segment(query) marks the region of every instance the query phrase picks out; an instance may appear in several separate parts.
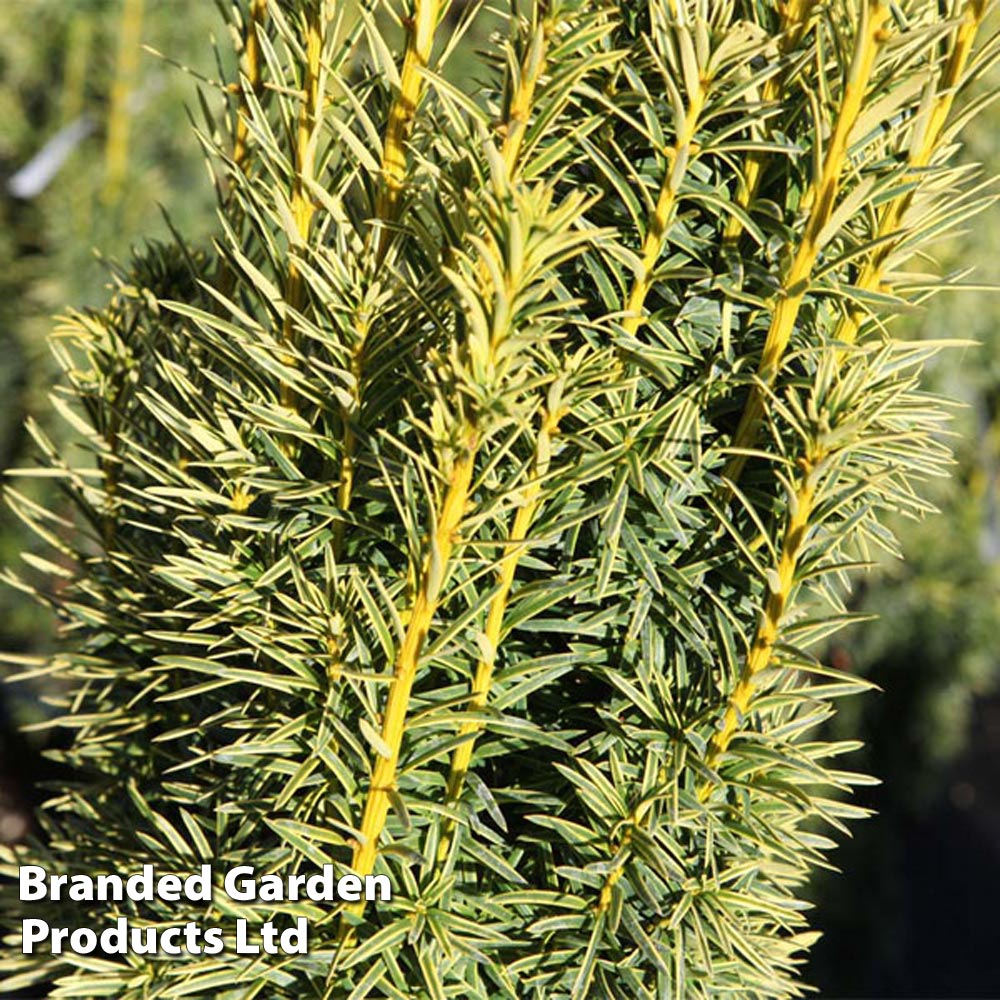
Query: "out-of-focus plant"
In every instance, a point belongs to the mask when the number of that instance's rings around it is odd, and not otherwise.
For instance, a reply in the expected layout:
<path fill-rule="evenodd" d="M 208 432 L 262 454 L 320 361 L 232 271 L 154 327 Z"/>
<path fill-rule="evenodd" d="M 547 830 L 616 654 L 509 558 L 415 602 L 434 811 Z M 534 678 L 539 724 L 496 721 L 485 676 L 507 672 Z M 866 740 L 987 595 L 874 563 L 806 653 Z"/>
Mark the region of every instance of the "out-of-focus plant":
<path fill-rule="evenodd" d="M 30 443 L 23 429 L 29 411 L 47 425 L 45 398 L 55 374 L 44 344 L 53 313 L 65 303 L 97 303 L 105 293 L 106 272 L 93 250 L 124 256 L 138 240 L 170 233 L 156 204 L 172 203 L 175 219 L 188 233 L 207 234 L 214 213 L 211 189 L 198 149 L 175 140 L 186 128 L 185 102 L 196 102 L 192 79 L 141 49 L 148 42 L 197 67 L 212 66 L 203 38 L 219 16 L 205 4 L 188 5 L 184 17 L 177 18 L 178 4 L 122 4 L 115 0 L 13 0 L 0 10 L 0 362 L 0 470 L 23 463 Z M 40 733 L 27 745 L 10 731 L 10 719 L 33 720 L 45 712 L 28 684 L 0 697 L 0 840 L 24 830 L 26 804 Z M 25 652 L 51 648 L 51 618 L 7 587 L 0 591 L 0 646 Z M 8 510 L 0 511 L 0 566 L 12 566 L 26 545 L 39 552 L 40 544 Z M 22 485 L 39 502 L 58 503 L 51 480 Z"/>
<path fill-rule="evenodd" d="M 940 514 L 925 522 L 895 523 L 905 561 L 885 561 L 851 600 L 852 608 L 875 619 L 835 639 L 830 655 L 844 668 L 875 681 L 883 690 L 876 696 L 847 703 L 830 728 L 837 736 L 858 735 L 866 741 L 850 761 L 879 777 L 883 784 L 865 795 L 880 815 L 832 857 L 845 874 L 823 873 L 815 887 L 819 922 L 827 938 L 811 959 L 810 972 L 830 995 L 907 994 L 918 989 L 968 994 L 990 988 L 994 978 L 987 957 L 980 963 L 957 956 L 938 937 L 940 925 L 974 926 L 980 917 L 955 885 L 929 921 L 914 897 L 911 872 L 920 848 L 915 841 L 950 842 L 955 862 L 925 885 L 928 897 L 940 892 L 945 878 L 964 877 L 978 891 L 984 859 L 968 847 L 969 830 L 982 829 L 984 843 L 992 843 L 990 788 L 966 780 L 988 764 L 974 738 L 976 716 L 999 692 L 1000 660 L 996 638 L 1000 630 L 1000 350 L 998 236 L 989 214 L 966 221 L 961 234 L 948 239 L 935 255 L 962 290 L 940 296 L 904 322 L 914 337 L 965 337 L 976 346 L 941 354 L 927 372 L 926 383 L 963 403 L 954 420 L 956 470 L 929 493 Z M 995 175 L 1000 158 L 996 136 L 1000 120 L 995 103 L 963 130 L 961 159 L 985 164 L 985 177 Z M 913 959 L 933 942 L 942 949 L 933 980 L 913 967 Z M 990 94 L 982 81 L 972 93 Z"/>
<path fill-rule="evenodd" d="M 219 16 L 199 4 L 180 20 L 173 5 L 154 4 L 143 13 L 142 4 L 110 2 L 63 3 L 58 0 L 19 0 L 6 6 L 0 16 L 0 248 L 0 343 L 5 361 L 0 368 L 0 467 L 7 468 L 20 459 L 25 412 L 42 410 L 52 371 L 44 345 L 52 314 L 66 303 L 95 303 L 106 293 L 106 268 L 95 256 L 96 249 L 113 256 L 126 254 L 132 244 L 170 232 L 157 207 L 168 202 L 178 225 L 192 235 L 207 234 L 212 218 L 211 188 L 196 150 L 175 141 L 188 120 L 184 102 L 195 102 L 191 78 L 140 48 L 145 41 L 197 66 L 212 65 L 204 52 L 204 38 Z M 30 643 L 39 621 L 3 594 L 3 629 L 7 642 Z M 5 565 L 10 565 L 22 540 L 6 519 L 0 537 Z"/>
<path fill-rule="evenodd" d="M 385 998 L 788 997 L 804 992 L 796 970 L 811 942 L 799 889 L 833 843 L 824 832 L 864 812 L 835 795 L 867 780 L 836 765 L 850 745 L 817 736 L 837 700 L 866 684 L 816 659 L 824 641 L 852 618 L 843 601 L 854 570 L 896 547 L 886 517 L 924 514 L 923 481 L 944 471 L 943 404 L 919 388 L 921 369 L 940 345 L 895 340 L 888 320 L 941 283 L 921 270 L 924 249 L 991 200 L 952 158 L 954 132 L 977 108 L 954 100 L 996 57 L 997 42 L 976 43 L 985 3 L 787 2 L 516 3 L 483 55 L 479 88 L 451 83 L 445 69 L 476 24 L 477 7 L 441 31 L 442 4 L 421 0 L 399 12 L 403 51 L 394 53 L 373 7 L 355 17 L 322 0 L 256 0 L 226 8 L 241 55 L 240 75 L 205 103 L 201 137 L 217 170 L 221 231 L 212 253 L 175 242 L 136 254 L 103 310 L 70 313 L 51 340 L 64 376 L 54 398 L 91 457 L 80 461 L 35 430 L 46 475 L 56 474 L 76 508 L 75 525 L 11 490 L 12 506 L 60 555 L 31 565 L 25 582 L 64 619 L 64 648 L 23 671 L 56 676 L 68 690 L 53 724 L 74 734 L 61 759 L 77 775 L 41 812 L 46 841 L 4 855 L 7 871 L 31 858 L 74 871 L 132 870 L 140 858 L 182 872 L 201 859 L 291 873 L 327 863 L 342 871 L 387 873 L 398 891 L 379 907 L 268 903 L 154 904 L 130 916 L 159 923 L 311 918 L 311 951 L 270 965 L 225 954 L 184 963 L 136 954 L 126 962 L 18 953 L 16 933 L 0 965 L 11 989 L 58 976 L 56 995 Z M 93 925 L 120 912 L 81 904 L 71 919 Z"/>
<path fill-rule="evenodd" d="M 124 254 L 134 242 L 169 233 L 157 205 L 170 203 L 173 221 L 193 237 L 207 236 L 212 218 L 211 194 L 197 150 L 175 140 L 185 128 L 195 95 L 192 78 L 142 46 L 160 49 L 204 72 L 214 67 L 203 41 L 219 24 L 213 5 L 192 5 L 181 19 L 175 5 L 129 0 L 64 4 L 55 0 L 20 0 L 5 7 L 0 42 L 0 110 L 5 124 L 0 136 L 0 161 L 3 165 L 3 207 L 8 238 L 30 243 L 39 261 L 33 271 L 40 307 L 51 311 L 68 301 L 97 301 L 105 280 L 102 266 L 94 260 L 94 248 L 112 256 Z"/>

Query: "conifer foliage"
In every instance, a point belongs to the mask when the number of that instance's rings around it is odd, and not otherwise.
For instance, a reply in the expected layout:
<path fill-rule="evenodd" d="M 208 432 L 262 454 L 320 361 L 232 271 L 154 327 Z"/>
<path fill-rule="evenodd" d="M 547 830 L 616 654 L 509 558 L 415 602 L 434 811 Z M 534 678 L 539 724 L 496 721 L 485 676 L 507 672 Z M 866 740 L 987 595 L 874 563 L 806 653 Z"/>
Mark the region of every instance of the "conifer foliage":
<path fill-rule="evenodd" d="M 56 871 L 104 872 L 253 864 L 259 871 L 387 873 L 397 892 L 391 902 L 338 908 L 314 903 L 76 904 L 73 920 L 97 927 L 119 915 L 154 924 L 310 919 L 310 954 L 283 958 L 21 955 L 13 920 L 0 966 L 7 989 L 55 981 L 55 996 L 520 1000 L 774 998 L 802 995 L 797 969 L 812 939 L 798 890 L 858 811 L 845 793 L 867 779 L 837 766 L 854 744 L 823 742 L 817 728 L 863 682 L 823 664 L 823 640 L 850 620 L 844 603 L 854 571 L 894 543 L 883 516 L 926 513 L 920 484 L 945 470 L 944 405 L 920 389 L 921 367 L 940 345 L 894 339 L 891 318 L 958 278 L 935 273 L 930 244 L 990 203 L 989 185 L 956 158 L 960 127 L 987 99 L 969 86 L 995 63 L 986 0 L 641 0 L 513 0 L 499 12 L 426 0 L 349 7 L 331 0 L 243 0 L 222 5 L 239 57 L 239 78 L 203 86 L 201 137 L 217 179 L 220 230 L 213 248 L 150 245 L 117 272 L 104 310 L 68 313 L 51 338 L 63 374 L 52 400 L 78 439 L 70 453 L 36 433 L 43 475 L 59 477 L 68 504 L 50 512 L 10 488 L 10 504 L 53 548 L 51 561 L 32 559 L 18 582 L 54 608 L 65 632 L 59 655 L 19 670 L 52 677 L 68 782 L 52 788 L 33 844 L 3 852 L 5 872 L 32 861 Z"/>

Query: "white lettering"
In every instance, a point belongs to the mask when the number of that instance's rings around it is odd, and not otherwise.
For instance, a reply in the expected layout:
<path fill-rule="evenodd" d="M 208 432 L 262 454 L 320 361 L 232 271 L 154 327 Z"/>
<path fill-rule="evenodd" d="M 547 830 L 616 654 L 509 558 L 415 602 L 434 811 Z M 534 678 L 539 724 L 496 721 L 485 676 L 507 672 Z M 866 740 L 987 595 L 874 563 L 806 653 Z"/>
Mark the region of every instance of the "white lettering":
<path fill-rule="evenodd" d="M 69 937 L 71 932 L 69 928 L 53 928 L 50 930 L 51 944 L 51 950 L 53 954 L 61 954 L 63 949 L 63 942 Z"/>
<path fill-rule="evenodd" d="M 236 954 L 256 955 L 260 953 L 260 949 L 258 946 L 249 944 L 247 940 L 247 920 L 244 918 L 238 918 L 236 925 Z"/>
<path fill-rule="evenodd" d="M 199 873 L 193 874 L 186 878 L 184 884 L 184 890 L 186 898 L 191 901 L 211 901 L 211 865 L 203 864 Z"/>
<path fill-rule="evenodd" d="M 264 875 L 260 880 L 258 899 L 261 901 L 281 901 L 285 898 L 282 880 L 277 875 Z"/>
<path fill-rule="evenodd" d="M 47 895 L 47 890 L 45 882 L 46 872 L 42 866 L 28 865 L 19 867 L 19 897 L 21 901 L 33 901 L 44 899 Z"/>
<path fill-rule="evenodd" d="M 362 879 L 356 875 L 348 874 L 343 876 L 339 879 L 337 888 L 340 899 L 349 902 L 356 902 L 361 899 L 362 885 Z"/>
<path fill-rule="evenodd" d="M 307 880 L 305 888 L 306 898 L 316 902 L 328 902 L 336 899 L 333 881 L 333 866 L 328 864 L 323 866 L 322 874 L 315 874 Z"/>
<path fill-rule="evenodd" d="M 180 899 L 182 888 L 182 882 L 179 876 L 170 874 L 162 875 L 157 881 L 156 891 L 159 898 L 164 901 L 171 902 L 176 902 Z"/>
<path fill-rule="evenodd" d="M 159 951 L 167 955 L 177 956 L 182 954 L 183 950 L 180 946 L 175 943 L 177 938 L 181 936 L 181 928 L 177 927 L 171 927 L 163 931 L 160 937 L 159 947 Z"/>
<path fill-rule="evenodd" d="M 34 953 L 34 945 L 49 937 L 49 925 L 42 919 L 33 918 L 22 920 L 22 954 L 29 955 Z"/>
<path fill-rule="evenodd" d="M 125 889 L 128 898 L 134 901 L 150 901 L 154 898 L 153 891 L 153 864 L 144 864 L 141 873 L 130 876 L 126 882 Z"/>
<path fill-rule="evenodd" d="M 294 927 L 287 928 L 281 935 L 279 948 L 281 952 L 288 955 L 298 954 L 303 955 L 308 953 L 308 924 L 305 917 L 298 917 Z"/>
<path fill-rule="evenodd" d="M 308 881 L 308 876 L 302 875 L 290 875 L 288 878 L 288 893 L 287 900 L 296 901 L 300 898 L 299 891 L 301 886 Z"/>
<path fill-rule="evenodd" d="M 225 947 L 223 933 L 221 928 L 208 928 L 204 934 L 204 954 L 209 955 L 216 955 L 222 953 Z"/>
<path fill-rule="evenodd" d="M 97 948 L 98 940 L 98 936 L 96 932 L 91 929 L 86 927 L 74 929 L 70 937 L 70 948 L 74 953 L 81 954 L 89 954 Z"/>
<path fill-rule="evenodd" d="M 231 899 L 238 902 L 251 902 L 256 900 L 256 888 L 252 877 L 255 869 L 251 866 L 237 866 L 227 872 L 224 881 L 224 890 Z"/>
<path fill-rule="evenodd" d="M 365 898 L 368 902 L 376 900 L 376 886 L 379 890 L 378 901 L 391 901 L 392 897 L 392 885 L 387 875 L 369 875 L 365 877 Z"/>
<path fill-rule="evenodd" d="M 96 899 L 100 901 L 121 901 L 124 897 L 124 879 L 119 875 L 112 874 L 108 875 L 96 875 Z"/>

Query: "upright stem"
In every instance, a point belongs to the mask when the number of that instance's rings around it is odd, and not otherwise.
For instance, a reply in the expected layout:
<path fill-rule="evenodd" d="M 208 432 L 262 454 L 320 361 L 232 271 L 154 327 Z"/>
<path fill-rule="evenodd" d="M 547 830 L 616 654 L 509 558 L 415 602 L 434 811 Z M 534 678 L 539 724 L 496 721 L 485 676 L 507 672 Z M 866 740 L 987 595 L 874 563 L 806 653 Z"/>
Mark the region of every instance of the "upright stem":
<path fill-rule="evenodd" d="M 359 875 L 369 874 L 377 854 L 377 842 L 388 814 L 390 793 L 394 790 L 401 741 L 411 689 L 421 650 L 437 605 L 437 595 L 452 552 L 454 536 L 466 505 L 474 464 L 478 431 L 468 426 L 464 435 L 469 440 L 465 451 L 456 462 L 439 518 L 430 556 L 423 567 L 417 596 L 407 620 L 406 630 L 389 696 L 381 734 L 390 754 L 378 757 L 362 821 L 363 842 L 356 851 L 352 866 Z M 533 469 L 533 477 L 513 525 L 508 550 L 500 564 L 500 587 L 489 608 L 486 633 L 495 651 L 522 546 L 538 508 L 539 477 L 544 475 L 548 461 L 548 440 L 556 430 L 561 413 L 547 413 L 539 438 Z M 523 136 L 545 60 L 547 26 L 541 25 L 530 45 L 511 104 L 501 155 L 505 170 L 505 181 L 508 186 L 516 173 Z M 472 738 L 480 727 L 466 723 L 461 730 L 471 738 L 455 750 L 448 784 L 447 799 L 452 802 L 460 793 L 472 752 Z M 493 660 L 484 658 L 477 666 L 470 704 L 483 707 L 492 680 Z M 510 316 L 495 318 L 489 349 L 492 356 L 505 339 Z M 413 44 L 407 48 L 401 93 L 406 93 L 406 66 L 411 64 L 411 51 L 418 50 L 419 23 L 412 28 Z M 517 275 L 504 275 L 506 300 L 513 300 Z M 481 259 L 480 275 L 485 286 L 497 279 Z M 441 857 L 446 853 L 453 826 L 446 827 L 442 840 Z M 392 114 L 386 147 L 388 152 L 395 134 Z M 386 164 L 393 165 L 395 159 L 387 153 Z M 385 177 L 393 177 L 393 171 L 387 169 Z M 391 194 L 391 185 L 382 190 Z"/>
<path fill-rule="evenodd" d="M 790 507 L 781 549 L 775 569 L 777 586 L 769 593 L 761 619 L 755 633 L 739 680 L 728 700 L 721 726 L 711 739 L 706 757 L 707 766 L 714 769 L 730 743 L 748 709 L 756 689 L 758 676 L 771 664 L 782 619 L 791 597 L 803 544 L 813 516 L 815 500 L 815 470 L 826 454 L 814 448 L 808 458 L 802 460 L 802 474 Z M 598 914 L 610 908 L 614 889 L 624 873 L 624 863 L 607 874 L 595 908 Z M 642 825 L 652 806 L 653 799 L 647 799 L 633 810 L 630 823 L 625 827 L 621 846 L 627 845 L 634 829 Z M 707 802 L 714 785 L 706 781 L 697 789 L 700 802 Z"/>
<path fill-rule="evenodd" d="M 353 381 L 350 391 L 351 400 L 350 405 L 341 404 L 340 413 L 343 430 L 343 451 L 340 461 L 340 476 L 338 488 L 338 507 L 346 514 L 352 504 L 355 475 L 355 459 L 357 439 L 352 423 L 361 408 L 361 381 L 363 377 L 364 347 L 369 332 L 369 318 L 367 310 L 361 309 L 354 314 L 353 323 L 356 340 L 351 353 L 351 373 Z M 347 522 L 342 519 L 336 523 L 334 530 L 334 553 L 338 559 L 342 554 Z"/>
<path fill-rule="evenodd" d="M 364 808 L 360 831 L 362 838 L 353 855 L 352 868 L 358 875 L 365 876 L 372 872 L 377 854 L 379 838 L 384 828 L 390 805 L 391 794 L 395 791 L 400 752 L 408 704 L 422 649 L 437 607 L 444 574 L 451 556 L 457 531 L 467 503 L 474 465 L 477 440 L 475 432 L 470 430 L 466 436 L 465 451 L 455 461 L 448 488 L 439 513 L 431 550 L 424 562 L 419 589 L 397 658 L 381 729 L 381 737 L 389 751 L 388 755 L 378 754 Z M 364 905 L 357 905 L 354 912 L 361 912 Z"/>
<path fill-rule="evenodd" d="M 245 72 L 251 91 L 257 96 L 261 94 L 262 74 L 258 29 L 266 17 L 267 0 L 251 0 L 249 9 L 244 41 Z M 239 170 L 246 172 L 247 166 L 247 148 L 249 129 L 247 118 L 248 112 L 247 100 L 240 86 L 240 111 L 237 115 L 233 149 L 233 160 Z"/>
<path fill-rule="evenodd" d="M 510 531 L 506 552 L 499 565 L 498 576 L 499 587 L 490 604 L 484 633 L 487 646 L 492 653 L 479 659 L 473 679 L 469 706 L 474 712 L 485 707 L 493 679 L 495 659 L 518 562 L 526 549 L 525 541 L 541 506 L 539 499 L 540 483 L 548 469 L 550 441 L 557 432 L 562 413 L 559 409 L 544 414 L 537 442 L 528 485 Z M 537 26 L 521 65 L 517 85 L 509 105 L 501 151 L 507 183 L 516 176 L 524 136 L 528 125 L 538 83 L 544 71 L 548 49 L 550 25 L 543 23 Z M 446 791 L 446 804 L 452 805 L 460 798 L 473 753 L 476 735 L 483 729 L 481 722 L 469 721 L 460 726 L 457 735 L 468 738 L 453 751 Z M 449 851 L 456 824 L 450 818 L 444 824 L 438 850 L 438 862 L 443 862 Z"/>
<path fill-rule="evenodd" d="M 975 43 L 975 39 L 986 13 L 986 0 L 967 0 L 964 6 L 962 21 L 955 30 L 954 43 L 945 65 L 919 141 L 911 146 L 907 164 L 916 173 L 929 165 L 939 144 Z M 899 238 L 880 243 L 865 263 L 855 283 L 857 288 L 864 291 L 877 290 L 881 283 L 887 261 L 898 245 Z M 880 214 L 875 237 L 882 240 L 901 230 L 902 223 L 915 197 L 916 189 L 911 189 L 884 204 Z M 864 318 L 864 308 L 854 304 L 840 319 L 834 333 L 834 340 L 849 344 L 854 342 Z M 901 183 L 907 183 L 917 178 L 908 174 Z"/>
<path fill-rule="evenodd" d="M 703 79 L 697 89 L 690 97 L 686 115 L 680 124 L 674 144 L 666 153 L 667 163 L 657 202 L 647 228 L 642 247 L 641 269 L 632 286 L 626 305 L 626 315 L 622 325 L 627 334 L 634 335 L 644 321 L 643 309 L 673 216 L 683 175 L 675 169 L 678 161 L 688 162 L 697 129 L 708 95 L 708 81 Z"/>
<path fill-rule="evenodd" d="M 529 123 L 537 86 L 545 67 L 549 43 L 550 25 L 542 22 L 535 30 L 520 69 L 518 84 L 510 103 L 505 124 L 501 155 L 508 180 L 513 179 L 516 173 L 524 138 Z"/>
<path fill-rule="evenodd" d="M 306 26 L 306 62 L 302 86 L 302 96 L 297 124 L 294 154 L 294 174 L 291 203 L 291 212 L 300 244 L 306 247 L 316 206 L 309 188 L 314 180 L 317 138 L 322 109 L 322 58 L 326 24 L 326 0 L 318 0 L 308 7 Z M 303 278 L 294 254 L 289 260 L 288 276 L 285 291 L 286 311 L 282 334 L 285 347 L 294 347 L 295 338 L 293 313 L 302 310 L 305 291 Z M 284 383 L 281 388 L 282 404 L 291 407 L 296 404 L 290 385 Z M 285 363 L 294 364 L 294 357 L 290 352 Z"/>
<path fill-rule="evenodd" d="M 649 222 L 642 250 L 642 266 L 634 281 L 626 306 L 627 314 L 622 325 L 627 334 L 634 335 L 645 320 L 643 313 L 645 301 L 652 284 L 656 266 L 664 245 L 675 208 L 682 176 L 676 176 L 675 165 L 682 156 L 688 162 L 698 125 L 708 97 L 709 80 L 702 78 L 698 90 L 690 96 L 690 103 L 672 148 L 668 151 L 667 164 L 657 203 Z M 609 872 L 602 886 L 595 909 L 598 915 L 605 912 L 611 904 L 614 888 L 621 876 L 623 869 L 619 867 Z M 633 815 L 633 823 L 640 824 L 644 818 L 649 806 L 638 808 Z M 626 828 L 625 838 L 627 842 L 631 835 Z"/>
<path fill-rule="evenodd" d="M 243 42 L 246 78 L 252 92 L 259 97 L 262 91 L 263 78 L 258 31 L 266 16 L 267 0 L 251 0 L 246 17 Z M 237 171 L 244 175 L 248 173 L 251 161 L 248 157 L 249 127 L 248 123 L 249 107 L 245 91 L 241 83 L 233 84 L 239 95 L 234 131 L 232 158 Z M 226 258 L 220 257 L 217 264 L 216 286 L 226 300 L 232 295 L 235 279 L 235 275 Z M 220 197 L 229 202 L 233 187 L 233 178 L 220 182 Z"/>
<path fill-rule="evenodd" d="M 779 52 L 782 57 L 795 50 L 804 35 L 816 0 L 790 0 L 780 6 L 781 11 L 778 46 Z M 747 154 L 746 169 L 738 184 L 735 201 L 742 207 L 747 208 L 756 197 L 767 155 L 756 149 Z M 764 106 L 769 106 L 779 100 L 787 75 L 782 72 L 768 77 L 762 88 L 761 101 Z M 728 218 L 724 234 L 724 242 L 733 243 L 739 236 L 742 230 L 742 221 L 732 213 Z"/>
<path fill-rule="evenodd" d="M 847 141 L 861 110 L 878 53 L 886 38 L 885 26 L 890 16 L 890 5 L 879 0 L 867 0 L 864 16 L 858 30 L 852 63 L 845 86 L 835 127 L 826 151 L 820 176 L 806 195 L 810 210 L 802 240 L 783 281 L 777 304 L 773 311 L 757 373 L 760 380 L 767 386 L 772 385 L 778 373 L 784 353 L 791 338 L 818 254 L 821 249 L 820 237 L 835 208 L 841 178 L 847 159 Z M 756 384 L 751 391 L 732 442 L 733 448 L 743 449 L 753 444 L 763 412 L 763 392 Z M 725 479 L 736 482 L 745 466 L 746 455 L 734 454 L 722 472 Z"/>
<path fill-rule="evenodd" d="M 722 727 L 712 736 L 705 762 L 709 768 L 714 768 L 727 749 L 749 707 L 760 673 L 770 666 L 782 619 L 793 590 L 798 562 L 814 510 L 815 492 L 815 469 L 824 457 L 823 452 L 815 451 L 802 464 L 802 475 L 789 509 L 787 525 L 775 571 L 777 587 L 771 590 L 746 658 L 740 679 L 730 696 L 722 721 Z M 706 781 L 699 789 L 698 796 L 702 802 L 707 801 L 714 785 Z"/>
<path fill-rule="evenodd" d="M 129 115 L 128 100 L 134 89 L 140 53 L 143 0 L 124 0 L 121 23 L 117 64 L 110 97 L 110 104 L 105 152 L 105 182 L 102 199 L 106 204 L 117 202 L 128 164 L 129 146 Z"/>
<path fill-rule="evenodd" d="M 406 144 L 423 94 L 424 82 L 421 70 L 429 64 L 437 25 L 441 11 L 441 0 L 415 0 L 413 16 L 407 20 L 406 46 L 400 73 L 400 86 L 390 108 L 382 152 L 380 184 L 375 206 L 376 228 L 374 247 L 368 242 L 365 249 L 372 254 L 376 270 L 382 263 L 391 241 L 388 225 L 398 218 L 401 197 L 407 172 Z M 340 407 L 343 437 L 338 505 L 346 516 L 353 499 L 357 437 L 351 425 L 361 410 L 361 383 L 365 367 L 365 355 L 371 323 L 367 313 L 354 316 L 356 339 L 352 349 L 351 368 L 354 379 L 351 403 Z M 345 526 L 342 520 L 335 529 L 334 550 L 339 557 L 343 549 Z"/>
<path fill-rule="evenodd" d="M 93 21 L 89 14 L 79 10 L 73 17 L 69 24 L 63 71 L 63 89 L 61 103 L 61 125 L 68 125 L 83 114 L 85 92 L 90 61 Z"/>
<path fill-rule="evenodd" d="M 391 107 L 383 149 L 381 183 L 376 203 L 376 218 L 382 223 L 394 221 L 397 217 L 407 169 L 406 144 L 423 92 L 424 80 L 421 72 L 429 63 L 441 6 L 440 0 L 415 0 L 413 15 L 407 22 L 407 40 L 400 76 L 399 91 Z M 389 236 L 387 228 L 382 225 L 376 246 L 376 259 L 381 260 L 386 250 Z"/>
<path fill-rule="evenodd" d="M 94 20 L 90 12 L 80 8 L 74 15 L 69 26 L 63 73 L 63 90 L 61 104 L 61 123 L 64 127 L 84 115 L 84 104 L 93 48 Z M 92 242 L 93 206 L 91 199 L 74 199 L 71 204 L 69 218 L 72 228 L 73 238 L 82 244 Z"/>
<path fill-rule="evenodd" d="M 499 587 L 490 604 L 484 634 L 490 655 L 479 658 L 473 680 L 469 708 L 474 711 L 482 710 L 486 705 L 493 678 L 495 661 L 510 594 L 519 560 L 527 547 L 525 540 L 541 506 L 539 499 L 540 481 L 547 471 L 550 438 L 556 433 L 561 413 L 545 413 L 536 449 L 532 470 L 532 480 L 524 491 L 523 503 L 516 514 L 510 533 L 506 553 L 501 560 L 498 572 Z M 446 804 L 453 805 L 460 797 L 472 757 L 476 736 L 484 727 L 479 721 L 466 721 L 459 727 L 458 736 L 468 738 L 453 751 L 446 791 Z M 456 823 L 450 819 L 444 824 L 438 851 L 438 860 L 441 864 L 448 855 Z"/>
<path fill-rule="evenodd" d="M 470 707 L 478 711 L 485 706 L 494 673 L 494 660 L 518 563 L 526 547 L 524 542 L 540 508 L 538 497 L 541 479 L 547 470 L 550 438 L 557 432 L 561 413 L 546 413 L 539 434 L 531 482 L 513 523 L 506 552 L 498 568 L 499 588 L 490 604 L 485 631 L 486 644 L 494 656 L 479 659 L 474 677 Z M 627 315 L 622 324 L 627 333 L 634 334 L 644 321 L 643 308 L 674 212 L 681 177 L 676 174 L 675 165 L 680 158 L 687 160 L 707 95 L 706 83 L 694 94 L 673 146 L 668 151 L 663 183 L 643 243 L 642 268 L 635 280 L 626 303 Z M 513 176 L 536 84 L 544 65 L 546 34 L 541 29 L 534 39 L 522 68 L 520 85 L 510 106 L 510 120 L 501 153 L 509 175 Z M 460 726 L 459 735 L 470 737 L 453 751 L 445 801 L 452 805 L 460 797 L 474 749 L 475 735 L 482 730 L 482 723 L 471 721 Z M 437 858 L 442 862 L 449 851 L 455 825 L 454 820 L 445 823 Z"/>

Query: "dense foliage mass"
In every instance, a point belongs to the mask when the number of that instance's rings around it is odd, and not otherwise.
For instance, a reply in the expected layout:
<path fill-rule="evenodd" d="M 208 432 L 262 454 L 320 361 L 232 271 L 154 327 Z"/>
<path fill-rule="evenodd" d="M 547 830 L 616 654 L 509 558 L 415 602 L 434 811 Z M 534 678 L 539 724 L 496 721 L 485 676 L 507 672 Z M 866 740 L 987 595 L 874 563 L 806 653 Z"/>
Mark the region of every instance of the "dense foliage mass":
<path fill-rule="evenodd" d="M 107 308 L 70 314 L 52 338 L 64 377 L 54 399 L 90 457 L 37 441 L 77 511 L 72 523 L 11 492 L 13 507 L 62 556 L 32 561 L 35 589 L 66 622 L 63 650 L 29 669 L 58 677 L 72 779 L 43 812 L 44 842 L 5 854 L 7 870 L 30 859 L 70 871 L 133 871 L 140 859 L 183 872 L 203 860 L 292 873 L 319 865 L 389 874 L 398 892 L 391 904 L 335 909 L 308 903 L 121 908 L 122 914 L 157 923 L 311 918 L 311 953 L 271 963 L 232 957 L 3 957 L 9 988 L 56 978 L 56 995 L 381 998 L 788 997 L 803 992 L 795 970 L 812 939 L 797 891 L 856 810 L 842 793 L 865 779 L 837 767 L 849 744 L 817 737 L 836 699 L 865 685 L 816 659 L 817 644 L 851 618 L 843 603 L 853 569 L 895 546 L 885 515 L 924 513 L 919 484 L 943 470 L 942 405 L 919 387 L 920 368 L 937 345 L 894 340 L 888 320 L 939 287 L 924 249 L 990 200 L 973 169 L 953 165 L 956 132 L 980 104 L 955 100 L 995 60 L 997 44 L 976 42 L 987 4 L 837 0 L 514 4 L 482 57 L 478 87 L 455 87 L 445 69 L 483 13 L 475 5 L 449 21 L 436 0 L 418 0 L 399 20 L 404 51 L 394 53 L 387 11 L 308 0 L 253 0 L 226 10 L 242 53 L 240 78 L 205 96 L 201 136 L 217 173 L 221 231 L 212 251 L 154 245 L 120 271 Z M 98 926 L 119 912 L 96 903 L 72 917 Z"/>

